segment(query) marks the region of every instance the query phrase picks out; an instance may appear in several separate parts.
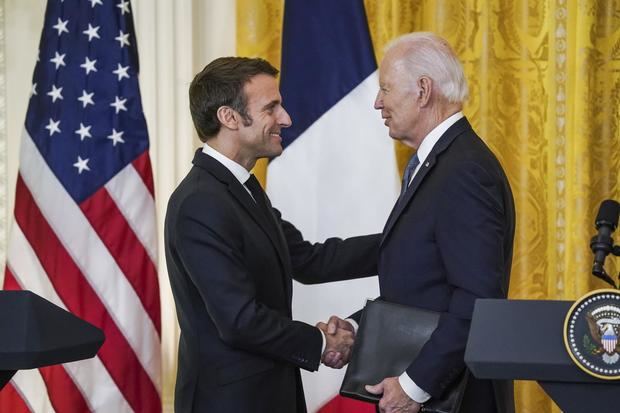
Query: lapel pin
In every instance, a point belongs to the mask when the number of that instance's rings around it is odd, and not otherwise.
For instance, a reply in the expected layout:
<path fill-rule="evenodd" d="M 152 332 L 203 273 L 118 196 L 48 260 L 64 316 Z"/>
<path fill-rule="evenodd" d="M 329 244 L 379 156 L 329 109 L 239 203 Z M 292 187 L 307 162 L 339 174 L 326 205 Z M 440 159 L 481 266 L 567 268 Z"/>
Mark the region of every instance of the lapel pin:
<path fill-rule="evenodd" d="M 428 161 L 425 163 L 425 167 L 429 167 L 430 163 Z"/>

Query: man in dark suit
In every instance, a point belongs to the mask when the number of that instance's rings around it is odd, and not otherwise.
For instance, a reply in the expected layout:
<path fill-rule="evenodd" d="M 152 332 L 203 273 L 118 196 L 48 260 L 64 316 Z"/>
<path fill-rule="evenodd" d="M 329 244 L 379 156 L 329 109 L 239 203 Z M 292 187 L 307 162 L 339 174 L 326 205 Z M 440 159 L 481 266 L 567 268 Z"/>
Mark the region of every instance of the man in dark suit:
<path fill-rule="evenodd" d="M 366 388 L 370 393 L 383 394 L 379 407 L 381 412 L 418 412 L 421 404 L 433 397 L 441 397 L 447 389 L 465 370 L 464 355 L 475 299 L 480 298 L 506 298 L 508 291 L 515 223 L 514 203 L 508 181 L 498 160 L 473 130 L 460 110 L 468 92 L 462 67 L 446 40 L 429 33 L 414 33 L 399 38 L 389 46 L 380 68 L 380 88 L 374 106 L 380 111 L 391 137 L 417 150 L 406 168 L 401 194 L 385 226 L 380 247 L 379 274 L 381 297 L 388 301 L 441 312 L 438 326 L 417 357 L 399 377 L 386 378 L 380 383 Z M 480 380 L 470 376 L 460 412 L 514 412 L 512 383 Z M 332 317 L 329 331 L 336 331 L 335 326 L 352 329 L 348 322 Z"/>
<path fill-rule="evenodd" d="M 326 282 L 376 274 L 380 234 L 343 240 L 332 238 L 321 244 L 308 244 L 294 226 L 281 218 L 250 171 L 259 158 L 278 156 L 282 151 L 280 131 L 292 123 L 282 104 L 276 78 L 277 70 L 262 59 L 220 58 L 207 65 L 195 78 L 190 87 L 190 107 L 194 123 L 204 147 L 196 152 L 193 168 L 170 197 L 165 222 L 165 246 L 167 265 L 181 331 L 179 347 L 175 408 L 176 412 L 279 412 L 286 413 L 306 411 L 299 369 L 317 370 L 324 350 L 347 358 L 353 338 L 348 330 L 326 336 L 316 327 L 291 319 L 292 277 L 304 283 Z"/>

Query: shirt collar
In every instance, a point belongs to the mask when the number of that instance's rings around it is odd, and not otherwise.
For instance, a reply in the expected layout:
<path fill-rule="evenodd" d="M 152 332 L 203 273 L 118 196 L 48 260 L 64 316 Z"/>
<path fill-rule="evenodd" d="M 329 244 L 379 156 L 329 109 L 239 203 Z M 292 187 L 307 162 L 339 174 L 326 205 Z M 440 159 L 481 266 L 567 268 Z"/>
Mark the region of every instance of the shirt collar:
<path fill-rule="evenodd" d="M 417 151 L 418 159 L 422 165 L 426 159 L 435 145 L 441 137 L 447 130 L 451 126 L 464 116 L 461 110 L 449 117 L 443 121 L 438 125 L 424 138 Z"/>
<path fill-rule="evenodd" d="M 219 162 L 230 171 L 239 182 L 243 185 L 250 177 L 250 173 L 241 165 L 222 154 L 218 151 L 205 143 L 202 150 L 204 153 L 212 157 Z"/>

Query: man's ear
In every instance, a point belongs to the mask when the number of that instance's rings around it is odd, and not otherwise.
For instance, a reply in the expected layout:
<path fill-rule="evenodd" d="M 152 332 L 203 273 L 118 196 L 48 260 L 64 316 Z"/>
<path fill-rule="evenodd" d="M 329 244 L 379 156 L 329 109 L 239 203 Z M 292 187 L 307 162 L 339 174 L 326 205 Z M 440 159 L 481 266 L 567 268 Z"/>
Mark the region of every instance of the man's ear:
<path fill-rule="evenodd" d="M 239 129 L 239 114 L 235 110 L 228 106 L 220 106 L 216 113 L 218 119 L 222 125 L 228 129 L 235 130 Z"/>
<path fill-rule="evenodd" d="M 421 76 L 417 81 L 418 89 L 418 93 L 417 100 L 421 107 L 427 106 L 431 98 L 432 93 L 433 89 L 433 84 L 432 79 L 426 76 Z"/>

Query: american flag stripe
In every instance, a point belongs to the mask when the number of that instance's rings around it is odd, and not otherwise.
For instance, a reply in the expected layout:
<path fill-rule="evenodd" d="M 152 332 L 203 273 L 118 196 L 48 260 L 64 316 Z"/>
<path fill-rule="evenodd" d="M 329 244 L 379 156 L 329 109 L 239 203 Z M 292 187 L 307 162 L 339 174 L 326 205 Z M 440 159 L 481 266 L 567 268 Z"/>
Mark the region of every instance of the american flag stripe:
<path fill-rule="evenodd" d="M 91 410 L 77 385 L 62 366 L 56 365 L 39 369 L 46 386 L 48 395 L 53 406 L 56 411 L 61 412 L 87 413 Z"/>
<path fill-rule="evenodd" d="M 18 392 L 14 387 L 13 383 L 8 383 L 2 390 L 0 400 L 0 412 L 23 413 L 31 413 L 31 410 L 25 402 L 23 397 Z"/>
<path fill-rule="evenodd" d="M 66 310 L 67 308 L 59 296 L 37 256 L 18 225 L 13 225 L 9 254 L 8 270 L 5 279 L 5 289 L 27 289 L 46 298 L 53 303 Z M 69 373 L 81 387 L 83 394 L 88 398 L 89 404 L 96 411 L 130 412 L 132 410 L 99 357 L 98 356 L 92 359 L 63 365 Z M 91 377 L 97 377 L 97 381 L 93 381 Z M 90 298 L 85 296 L 86 302 Z M 68 282 L 73 282 L 69 277 Z M 16 274 L 14 279 L 12 273 Z"/>
<path fill-rule="evenodd" d="M 6 267 L 5 273 L 4 286 L 6 290 L 20 290 L 22 289 L 13 275 L 12 272 L 8 266 Z"/>
<path fill-rule="evenodd" d="M 96 293 L 93 298 L 99 297 L 117 328 L 128 342 L 153 382 L 157 390 L 160 391 L 160 364 L 153 362 L 155 358 L 159 359 L 160 355 L 153 343 L 160 343 L 158 332 L 126 277 L 117 266 L 116 262 L 79 208 L 53 174 L 26 132 L 22 139 L 21 165 L 20 174 L 30 191 L 47 222 L 60 240 L 58 252 L 65 250 L 75 263 L 85 278 L 84 287 L 92 287 Z"/>
<path fill-rule="evenodd" d="M 45 297 L 50 301 L 62 308 L 67 309 L 52 284 L 33 249 L 21 230 L 20 225 L 13 225 L 9 247 L 7 268 L 4 289 L 22 289 L 27 288 L 35 293 Z M 94 411 L 101 411 L 128 412 L 132 410 L 121 394 L 117 385 L 112 379 L 100 359 L 96 358 L 75 363 L 69 363 L 64 366 L 77 383 L 81 384 L 83 392 L 89 400 L 89 405 L 93 407 Z M 68 283 L 67 287 L 75 286 L 71 279 L 65 279 Z M 70 391 L 71 388 L 61 388 L 60 393 Z M 25 214 L 32 217 L 32 212 L 26 209 Z M 46 249 L 50 246 L 46 242 L 42 247 Z M 16 211 L 22 211 L 21 203 Z M 89 379 L 93 377 L 97 377 L 97 382 Z M 32 225 L 37 226 L 39 221 L 35 221 Z M 17 184 L 24 185 L 20 179 Z M 40 234 L 40 236 L 48 236 L 46 234 Z"/>
<path fill-rule="evenodd" d="M 147 152 L 146 152 L 140 156 L 133 161 L 132 164 L 139 175 L 143 181 L 150 193 L 152 198 L 154 195 L 154 184 L 151 164 L 150 159 Z"/>
<path fill-rule="evenodd" d="M 4 288 L 8 290 L 16 290 L 27 289 L 39 295 L 46 297 L 47 300 L 60 307 L 66 309 L 64 305 L 54 290 L 47 277 L 39 277 L 45 275 L 45 271 L 41 265 L 39 259 L 34 252 L 25 237 L 21 229 L 14 221 L 10 237 L 9 250 L 7 256 L 7 263 L 5 274 Z"/>
<path fill-rule="evenodd" d="M 154 266 L 157 264 L 157 235 L 153 223 L 155 219 L 155 204 L 151 191 L 136 168 L 135 163 L 127 166 L 106 184 L 105 187 L 112 198 L 117 205 L 133 231 L 148 254 Z M 150 165 L 139 166 L 146 169 L 150 175 Z M 156 279 L 156 274 L 149 276 L 149 280 Z"/>
<path fill-rule="evenodd" d="M 10 290 L 16 290 L 27 289 L 39 295 L 46 297 L 47 300 L 60 307 L 66 309 L 63 303 L 54 290 L 47 276 L 43 277 L 46 273 L 39 260 L 18 224 L 14 220 L 11 233 L 5 273 L 5 281 L 4 288 Z"/>
<path fill-rule="evenodd" d="M 5 289 L 23 289 L 22 286 L 28 286 L 28 289 L 39 295 L 43 296 L 63 309 L 67 309 L 58 295 L 31 247 L 21 231 L 18 225 L 14 225 L 11 237 L 9 256 L 9 265 L 5 278 Z M 67 364 L 63 366 L 78 385 L 93 411 L 108 412 L 131 412 L 132 410 L 124 398 L 99 357 Z M 23 275 L 13 277 L 13 273 Z M 93 381 L 91 377 L 97 377 L 97 381 Z M 10 264 L 15 262 L 15 268 Z"/>
<path fill-rule="evenodd" d="M 82 273 L 57 236 L 60 231 L 53 231 L 49 222 L 54 220 L 45 219 L 38 208 L 40 204 L 30 197 L 31 192 L 18 177 L 15 217 L 17 223 L 22 230 L 35 254 L 39 259 L 48 279 L 62 301 L 72 313 L 102 328 L 106 336 L 106 341 L 99 352 L 100 359 L 133 409 L 138 412 L 151 411 L 155 406 L 160 404 L 158 390 L 143 368 L 135 353 L 118 327 L 118 325 L 108 312 L 98 296 L 85 279 Z"/>
<path fill-rule="evenodd" d="M 160 309 L 157 284 L 151 281 L 157 279 L 157 274 L 155 266 L 142 245 L 105 187 L 104 186 L 80 205 L 82 211 L 114 258 L 119 267 L 135 291 L 156 328 L 158 334 L 160 334 Z"/>
<path fill-rule="evenodd" d="M 14 388 L 24 402 L 28 407 L 28 411 L 36 413 L 42 412 L 49 413 L 55 413 L 56 411 L 53 406 L 47 393 L 46 387 L 40 372 L 36 369 L 31 370 L 23 370 L 21 371 L 13 377 L 12 382 L 14 384 Z M 8 409 L 7 412 L 12 412 L 12 409 Z M 33 406 L 37 406 L 38 408 L 34 410 Z"/>
<path fill-rule="evenodd" d="M 81 391 L 93 412 L 132 412 L 132 409 L 114 380 L 113 379 L 99 356 L 89 360 L 85 360 L 73 363 L 68 363 L 63 366 Z M 91 378 L 97 377 L 96 382 Z M 70 409 L 64 411 L 73 412 Z"/>

